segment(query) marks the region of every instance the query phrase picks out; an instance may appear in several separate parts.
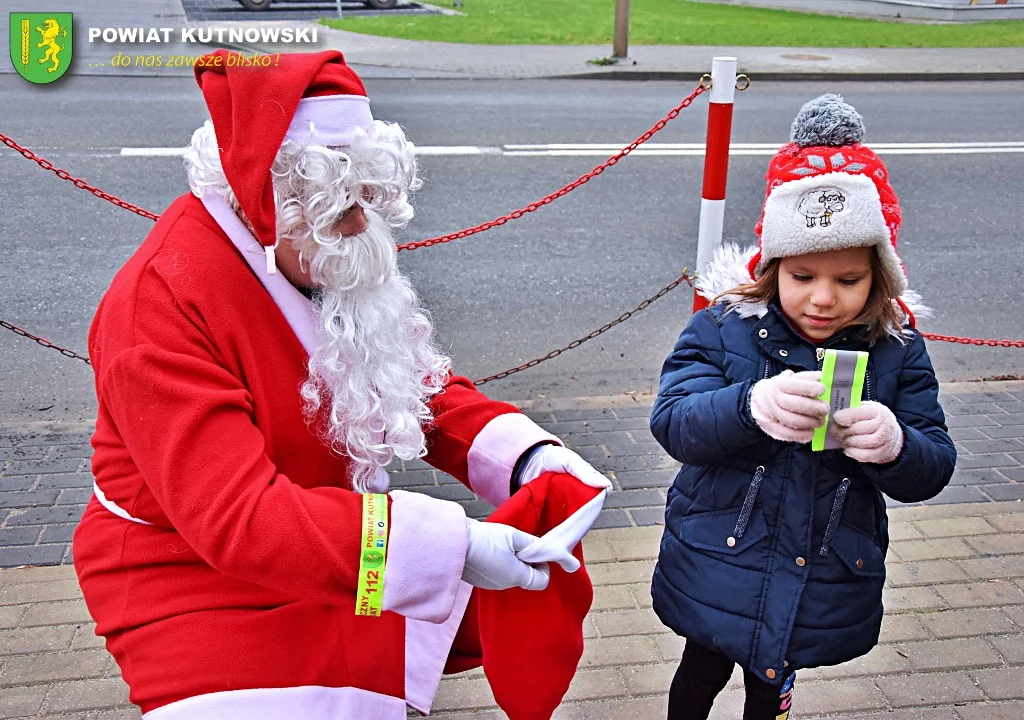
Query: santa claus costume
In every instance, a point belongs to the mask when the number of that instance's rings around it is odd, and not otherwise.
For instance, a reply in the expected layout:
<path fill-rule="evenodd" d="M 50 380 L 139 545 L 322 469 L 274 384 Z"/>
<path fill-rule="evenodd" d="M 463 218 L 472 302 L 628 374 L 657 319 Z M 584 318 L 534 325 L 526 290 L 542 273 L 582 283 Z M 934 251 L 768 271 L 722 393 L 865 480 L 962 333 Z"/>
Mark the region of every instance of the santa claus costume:
<path fill-rule="evenodd" d="M 539 444 L 561 444 L 511 405 L 489 400 L 464 378 L 449 375 L 443 357 L 430 349 L 430 327 L 406 284 L 395 292 L 412 310 L 393 324 L 411 350 L 387 363 L 362 346 L 367 364 L 378 362 L 371 391 L 394 376 L 429 390 L 394 402 L 406 404 L 381 431 L 391 397 L 371 392 L 361 416 L 337 403 L 353 360 L 337 353 L 354 331 L 339 319 L 374 319 L 365 307 L 332 315 L 274 270 L 274 246 L 288 221 L 270 171 L 282 143 L 321 148 L 360 145 L 385 158 L 391 177 L 362 178 L 354 149 L 349 160 L 360 204 L 398 207 L 396 224 L 412 215 L 395 197 L 402 168 L 400 131 L 372 119 L 364 86 L 338 52 L 283 56 L 273 72 L 229 65 L 229 54 L 219 50 L 196 74 L 211 112 L 205 142 L 215 142 L 229 187 L 203 187 L 199 155 L 192 157 L 192 192 L 176 200 L 116 276 L 97 310 L 89 341 L 99 404 L 92 463 L 96 489 L 74 537 L 74 563 L 88 607 L 146 720 L 405 718 L 407 705 L 427 713 L 473 589 L 462 580 L 467 549 L 467 520 L 459 504 L 389 488 L 384 466 L 394 455 L 409 459 L 425 446 L 425 460 L 497 507 L 509 498 L 514 466 Z M 364 495 L 352 489 L 386 494 L 388 531 L 381 615 L 356 615 Z M 385 265 L 394 263 L 391 250 L 366 251 Z M 314 277 L 331 271 L 307 254 Z M 421 365 L 418 376 L 396 366 L 403 362 Z M 347 422 L 376 438 L 360 437 L 342 426 Z M 331 302 L 346 303 L 344 291 Z"/>

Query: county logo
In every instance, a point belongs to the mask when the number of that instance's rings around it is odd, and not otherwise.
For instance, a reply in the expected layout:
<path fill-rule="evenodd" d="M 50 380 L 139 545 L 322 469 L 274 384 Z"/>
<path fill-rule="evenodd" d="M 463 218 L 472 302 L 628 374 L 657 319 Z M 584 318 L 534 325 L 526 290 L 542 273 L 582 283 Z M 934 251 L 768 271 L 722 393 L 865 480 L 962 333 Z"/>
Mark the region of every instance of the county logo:
<path fill-rule="evenodd" d="M 24 78 L 32 83 L 41 84 L 49 83 L 63 76 L 69 67 L 72 55 L 72 13 L 21 13 L 11 12 L 10 17 L 10 55 L 16 71 Z"/>

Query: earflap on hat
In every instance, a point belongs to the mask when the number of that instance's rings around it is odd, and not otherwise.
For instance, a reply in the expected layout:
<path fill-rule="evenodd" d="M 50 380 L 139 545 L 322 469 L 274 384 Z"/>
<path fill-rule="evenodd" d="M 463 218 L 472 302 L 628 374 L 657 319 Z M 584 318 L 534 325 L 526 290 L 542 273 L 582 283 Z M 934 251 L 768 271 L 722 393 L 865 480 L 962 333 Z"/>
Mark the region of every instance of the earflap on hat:
<path fill-rule="evenodd" d="M 222 48 L 202 58 L 194 72 L 211 114 L 225 176 L 258 242 L 267 250 L 267 273 L 275 273 L 274 255 L 277 239 L 275 204 L 271 167 L 286 136 L 298 142 L 339 145 L 350 143 L 356 128 L 372 125 L 365 87 L 339 51 L 282 54 L 276 66 L 264 68 L 243 65 L 238 55 Z"/>
<path fill-rule="evenodd" d="M 862 143 L 864 124 L 860 115 L 838 95 L 826 94 L 805 104 L 798 114 L 791 128 L 792 142 L 780 149 L 769 164 L 764 207 L 755 231 L 759 238 L 758 251 L 748 265 L 752 279 L 759 277 L 766 263 L 772 259 L 853 247 L 875 247 L 897 299 L 907 288 L 905 271 L 895 249 L 901 218 L 898 200 L 889 183 L 888 172 L 880 158 Z"/>

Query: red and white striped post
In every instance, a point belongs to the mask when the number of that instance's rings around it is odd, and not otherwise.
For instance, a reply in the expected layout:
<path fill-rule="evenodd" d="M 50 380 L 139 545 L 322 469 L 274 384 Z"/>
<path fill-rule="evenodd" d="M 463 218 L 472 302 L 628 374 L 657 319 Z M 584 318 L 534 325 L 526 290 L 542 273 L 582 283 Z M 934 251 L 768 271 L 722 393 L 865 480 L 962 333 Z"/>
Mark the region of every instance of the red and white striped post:
<path fill-rule="evenodd" d="M 705 264 L 711 261 L 715 251 L 722 241 L 731 130 L 736 81 L 737 59 L 733 57 L 714 57 L 712 66 L 708 124 L 706 141 L 704 173 L 698 237 L 696 272 L 700 273 Z M 707 299 L 694 292 L 693 313 L 708 306 Z"/>

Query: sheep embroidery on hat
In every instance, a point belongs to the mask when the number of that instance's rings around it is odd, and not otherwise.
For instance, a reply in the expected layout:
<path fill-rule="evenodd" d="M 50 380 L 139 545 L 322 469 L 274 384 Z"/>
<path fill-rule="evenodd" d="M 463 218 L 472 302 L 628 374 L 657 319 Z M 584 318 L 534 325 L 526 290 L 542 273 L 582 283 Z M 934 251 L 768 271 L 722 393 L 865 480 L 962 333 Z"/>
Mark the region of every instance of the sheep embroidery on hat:
<path fill-rule="evenodd" d="M 832 216 L 844 210 L 846 199 L 841 190 L 835 187 L 826 187 L 805 193 L 798 205 L 798 210 L 806 219 L 808 228 L 818 227 L 828 227 L 831 223 Z"/>

